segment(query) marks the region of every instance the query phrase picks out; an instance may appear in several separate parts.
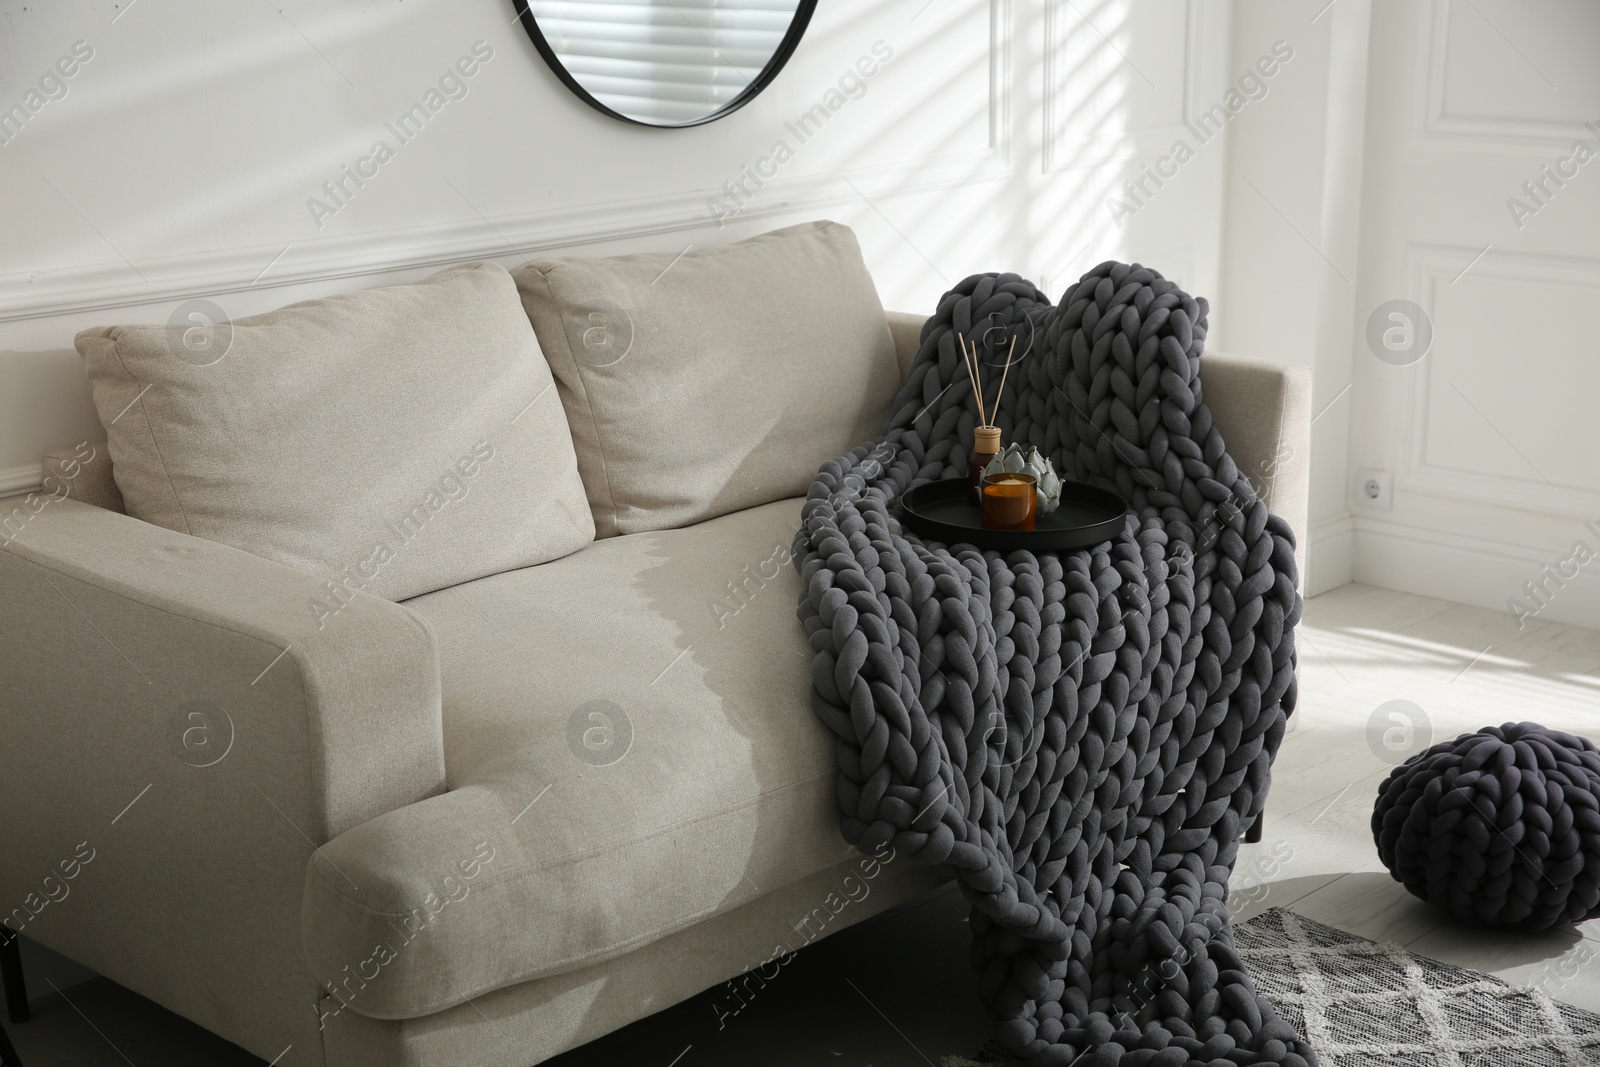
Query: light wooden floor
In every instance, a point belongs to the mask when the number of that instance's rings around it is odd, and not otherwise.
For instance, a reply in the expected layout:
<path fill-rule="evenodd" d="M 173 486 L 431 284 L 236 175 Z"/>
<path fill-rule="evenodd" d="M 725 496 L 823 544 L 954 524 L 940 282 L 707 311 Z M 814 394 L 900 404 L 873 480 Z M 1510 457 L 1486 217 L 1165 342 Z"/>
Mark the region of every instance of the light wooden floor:
<path fill-rule="evenodd" d="M 1541 936 L 1458 928 L 1409 895 L 1379 866 L 1368 823 L 1376 790 L 1395 762 L 1431 742 L 1491 724 L 1527 719 L 1600 739 L 1600 632 L 1536 621 L 1520 632 L 1511 615 L 1353 584 L 1311 600 L 1301 632 L 1301 705 L 1279 756 L 1263 843 L 1242 848 L 1232 904 L 1240 921 L 1276 905 L 1365 937 L 1395 940 L 1422 954 L 1544 988 L 1554 997 L 1600 1012 L 1600 922 Z M 721 1030 L 706 994 L 551 1062 L 551 1067 L 595 1067 L 618 1063 L 651 1067 L 730 1067 L 828 1064 L 843 1067 L 923 1067 L 953 1053 L 973 1053 L 988 1039 L 988 1023 L 976 1006 L 973 975 L 968 965 L 964 906 L 956 893 L 948 891 L 830 938 L 807 950 Z M 35 1001 L 36 1021 L 11 1030 L 28 1067 L 151 1065 L 262 1066 L 258 1061 L 103 979 L 64 990 L 72 1005 L 53 992 Z M 1416 707 L 1409 747 L 1390 718 L 1385 704 L 1401 699 Z M 281 1067 L 299 1063 L 291 1051 Z"/>
<path fill-rule="evenodd" d="M 1552 996 L 1600 1012 L 1600 921 L 1536 936 L 1456 926 L 1407 893 L 1378 862 L 1369 822 L 1377 790 L 1395 762 L 1429 744 L 1489 725 L 1528 720 L 1600 740 L 1600 631 L 1532 620 L 1520 632 L 1510 612 L 1488 610 L 1352 584 L 1310 601 L 1301 633 L 1301 707 L 1276 763 L 1264 841 L 1243 851 L 1234 881 L 1236 918 L 1245 919 L 1268 907 L 1285 906 L 1315 920 L 1371 939 L 1396 941 L 1417 953 L 1494 974 L 1509 982 L 1537 984 Z M 1389 755 L 1382 734 L 1400 727 L 1377 710 L 1394 700 L 1410 701 L 1425 715 L 1432 741 L 1419 729 L 1410 747 Z"/>

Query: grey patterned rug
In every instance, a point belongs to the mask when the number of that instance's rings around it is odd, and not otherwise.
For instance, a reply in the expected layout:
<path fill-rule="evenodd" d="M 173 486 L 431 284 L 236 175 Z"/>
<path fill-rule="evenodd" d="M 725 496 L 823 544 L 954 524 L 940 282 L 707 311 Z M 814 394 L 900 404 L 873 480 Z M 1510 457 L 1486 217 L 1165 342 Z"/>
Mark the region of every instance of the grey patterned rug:
<path fill-rule="evenodd" d="M 1373 943 L 1276 907 L 1235 928 L 1236 945 L 1259 990 L 1312 1045 L 1324 1067 L 1593 1067 L 1600 1064 L 1600 1016 L 1550 998 L 1535 987 L 1513 987 L 1492 976 L 1415 955 L 1394 943 Z M 993 1046 L 972 1057 L 946 1057 L 941 1067 L 974 1067 L 1017 1062 L 1001 1057 Z"/>
<path fill-rule="evenodd" d="M 1330 928 L 1278 907 L 1236 928 L 1237 945 L 1259 988 L 1282 1016 L 1308 1038 L 1326 1067 L 1576 1067 L 1600 1064 L 1600 1016 L 1551 999 L 1535 987 L 1512 987 L 1494 977 L 1412 954 L 1392 942 L 1379 944 Z"/>

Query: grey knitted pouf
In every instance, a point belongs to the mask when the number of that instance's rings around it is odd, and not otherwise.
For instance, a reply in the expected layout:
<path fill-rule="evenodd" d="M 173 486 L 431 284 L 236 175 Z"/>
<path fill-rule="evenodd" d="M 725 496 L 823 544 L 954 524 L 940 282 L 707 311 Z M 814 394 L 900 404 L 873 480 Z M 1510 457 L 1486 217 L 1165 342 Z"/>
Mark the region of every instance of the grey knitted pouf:
<path fill-rule="evenodd" d="M 1513 925 L 1536 930 L 1600 917 L 1600 749 L 1586 739 L 1531 723 L 1504 724 L 1438 744 L 1397 767 L 1380 789 L 1371 823 L 1382 862 L 1406 889 L 1462 923 Z"/>

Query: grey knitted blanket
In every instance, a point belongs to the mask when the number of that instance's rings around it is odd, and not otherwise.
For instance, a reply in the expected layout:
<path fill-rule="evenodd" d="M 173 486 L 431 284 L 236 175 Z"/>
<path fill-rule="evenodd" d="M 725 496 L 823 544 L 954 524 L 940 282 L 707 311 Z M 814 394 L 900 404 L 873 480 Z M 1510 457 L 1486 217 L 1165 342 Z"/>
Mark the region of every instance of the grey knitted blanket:
<path fill-rule="evenodd" d="M 973 275 L 941 298 L 884 435 L 823 466 L 811 488 L 794 548 L 805 586 L 798 609 L 813 650 L 813 707 L 836 737 L 843 836 L 868 852 L 884 843 L 921 863 L 949 868 L 972 906 L 973 966 L 1005 1047 L 1030 1063 L 1058 1065 L 1315 1065 L 1315 1054 L 1256 991 L 1235 949 L 1225 900 L 1241 833 L 1263 808 L 1273 759 L 1295 700 L 1293 627 L 1301 616 L 1291 530 L 1261 502 L 1228 453 L 1203 401 L 1198 373 L 1208 307 L 1150 269 L 1108 261 L 1085 274 L 1056 305 L 1018 275 Z M 977 409 L 952 334 L 1015 333 L 1026 357 L 1012 367 L 998 415 L 1007 442 L 1037 445 L 1064 477 L 1116 490 L 1133 507 L 1119 536 L 1090 550 L 1039 555 L 924 542 L 901 531 L 894 503 L 912 484 L 965 474 Z"/>

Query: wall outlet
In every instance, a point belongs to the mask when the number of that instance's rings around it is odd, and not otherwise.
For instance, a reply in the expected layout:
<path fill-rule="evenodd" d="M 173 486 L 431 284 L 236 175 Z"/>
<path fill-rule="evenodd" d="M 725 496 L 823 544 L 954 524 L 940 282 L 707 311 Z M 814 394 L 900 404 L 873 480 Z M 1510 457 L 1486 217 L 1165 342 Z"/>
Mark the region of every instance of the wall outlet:
<path fill-rule="evenodd" d="M 1364 506 L 1384 510 L 1391 510 L 1393 505 L 1393 476 L 1392 472 L 1368 468 L 1357 468 L 1356 475 L 1357 501 Z"/>

